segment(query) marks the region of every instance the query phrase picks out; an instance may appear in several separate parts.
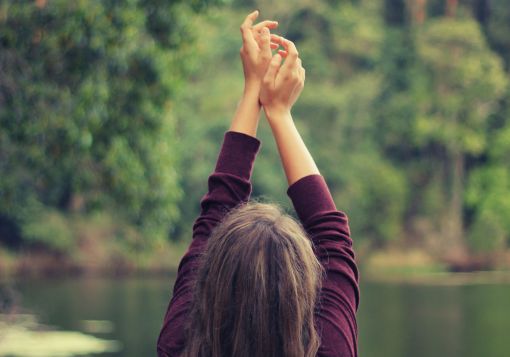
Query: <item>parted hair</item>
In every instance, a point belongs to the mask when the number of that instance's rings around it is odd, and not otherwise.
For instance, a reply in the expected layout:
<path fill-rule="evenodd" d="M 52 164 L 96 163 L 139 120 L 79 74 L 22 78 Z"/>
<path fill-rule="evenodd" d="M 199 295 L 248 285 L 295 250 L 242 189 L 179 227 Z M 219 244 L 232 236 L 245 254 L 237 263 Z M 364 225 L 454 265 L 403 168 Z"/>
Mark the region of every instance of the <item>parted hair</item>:
<path fill-rule="evenodd" d="M 225 357 L 232 356 L 255 357 L 310 357 L 316 355 L 320 342 L 314 323 L 314 311 L 320 286 L 322 268 L 313 251 L 312 243 L 298 222 L 286 214 L 276 205 L 259 203 L 246 203 L 232 210 L 213 231 L 199 269 L 191 309 L 184 357 Z"/>

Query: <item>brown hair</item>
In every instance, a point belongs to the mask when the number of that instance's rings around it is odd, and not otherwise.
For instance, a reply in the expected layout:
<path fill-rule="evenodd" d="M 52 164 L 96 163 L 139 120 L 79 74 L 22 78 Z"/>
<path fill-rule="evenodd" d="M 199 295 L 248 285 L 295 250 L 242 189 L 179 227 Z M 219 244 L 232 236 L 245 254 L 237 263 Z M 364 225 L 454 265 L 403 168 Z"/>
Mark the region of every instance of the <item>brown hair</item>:
<path fill-rule="evenodd" d="M 187 333 L 187 341 L 184 356 L 193 357 L 223 357 L 228 356 L 261 357 L 281 356 L 290 357 L 315 356 L 320 343 L 314 324 L 314 310 L 320 283 L 321 267 L 313 251 L 312 244 L 299 224 L 273 204 L 247 203 L 231 211 L 212 233 L 197 279 L 191 310 L 191 318 Z"/>

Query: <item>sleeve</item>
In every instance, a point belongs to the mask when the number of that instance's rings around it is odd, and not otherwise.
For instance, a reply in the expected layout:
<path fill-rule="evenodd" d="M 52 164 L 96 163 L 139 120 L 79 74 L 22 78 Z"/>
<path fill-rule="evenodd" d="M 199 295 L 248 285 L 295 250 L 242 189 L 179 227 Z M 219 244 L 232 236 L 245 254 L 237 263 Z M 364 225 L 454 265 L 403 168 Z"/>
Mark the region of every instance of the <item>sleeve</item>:
<path fill-rule="evenodd" d="M 318 331 L 321 338 L 321 345 L 317 356 L 357 356 L 357 333 L 356 312 L 359 302 L 358 270 L 355 262 L 347 216 L 342 212 L 337 210 L 326 183 L 323 177 L 319 175 L 310 175 L 299 180 L 289 187 L 288 194 L 305 229 L 312 241 L 316 255 L 324 270 L 324 276 L 319 300 L 315 318 Z"/>
<path fill-rule="evenodd" d="M 201 200 L 201 212 L 193 227 L 193 239 L 186 253 L 180 262 L 172 298 L 169 304 L 158 340 L 158 356 L 171 356 L 178 355 L 183 349 L 185 341 L 185 322 L 187 322 L 199 260 L 206 247 L 208 239 L 212 231 L 223 218 L 227 212 L 241 203 L 248 201 L 252 190 L 250 180 L 254 161 L 260 147 L 260 142 L 255 138 L 238 132 L 226 132 L 214 172 L 209 176 L 208 185 L 208 191 Z"/>

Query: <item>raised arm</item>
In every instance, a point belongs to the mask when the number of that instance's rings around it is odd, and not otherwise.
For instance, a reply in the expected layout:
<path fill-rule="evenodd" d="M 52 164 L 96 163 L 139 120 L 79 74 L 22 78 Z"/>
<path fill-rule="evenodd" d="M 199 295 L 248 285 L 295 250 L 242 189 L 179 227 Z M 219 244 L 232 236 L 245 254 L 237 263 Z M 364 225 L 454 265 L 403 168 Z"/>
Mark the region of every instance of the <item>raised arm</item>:
<path fill-rule="evenodd" d="M 278 24 L 273 21 L 265 21 L 253 26 L 253 22 L 259 13 L 254 11 L 245 20 L 241 28 L 243 39 L 241 54 L 245 78 L 245 88 L 240 102 L 232 120 L 230 131 L 226 133 L 214 171 L 208 178 L 208 191 L 201 200 L 201 211 L 193 227 L 193 239 L 186 253 L 180 262 L 172 298 L 168 307 L 158 341 L 158 356 L 179 356 L 185 344 L 185 324 L 187 320 L 200 258 L 206 248 L 209 237 L 212 231 L 230 209 L 249 199 L 251 191 L 251 174 L 253 165 L 260 143 L 255 137 L 257 129 L 260 110 L 258 97 L 261 81 L 271 57 L 271 49 L 269 28 L 275 28 Z"/>
<path fill-rule="evenodd" d="M 278 148 L 282 163 L 289 185 L 308 175 L 319 174 L 319 170 L 295 126 L 291 113 L 291 109 L 303 89 L 305 78 L 305 71 L 301 64 L 301 60 L 298 56 L 298 51 L 293 43 L 279 36 L 273 35 L 272 40 L 282 45 L 284 49 L 273 57 L 263 81 L 264 85 L 261 91 L 260 99 L 264 106 L 265 113 L 272 130 Z M 285 63 L 281 66 L 282 56 L 286 57 Z"/>
<path fill-rule="evenodd" d="M 359 299 L 358 272 L 354 257 L 347 218 L 345 214 L 337 210 L 325 181 L 320 175 L 316 165 L 294 124 L 290 111 L 302 90 L 305 78 L 305 73 L 295 47 L 291 42 L 273 35 L 273 41 L 281 44 L 285 49 L 274 56 L 263 82 L 260 98 L 273 133 L 289 185 L 288 194 L 305 229 L 313 242 L 315 252 L 325 272 L 315 319 L 318 332 L 321 338 L 321 344 L 317 356 L 339 356 L 346 357 L 357 356 L 357 338 L 356 311 Z M 287 58 L 282 66 L 282 57 Z"/>
<path fill-rule="evenodd" d="M 212 230 L 224 216 L 226 212 L 240 203 L 248 200 L 251 192 L 250 176 L 254 157 L 254 151 L 258 150 L 259 143 L 255 138 L 257 130 L 261 106 L 259 100 L 259 94 L 263 77 L 271 60 L 271 48 L 277 48 L 278 44 L 272 43 L 270 39 L 270 30 L 278 26 L 277 22 L 268 20 L 252 25 L 258 16 L 258 11 L 254 11 L 246 17 L 241 27 L 242 45 L 240 52 L 244 75 L 244 91 L 230 126 L 230 132 L 226 134 L 224 143 L 219 156 L 215 171 L 209 178 L 209 191 L 202 200 L 202 212 L 195 224 L 193 230 L 194 239 L 199 236 L 208 238 Z M 239 187 L 230 187 L 233 176 L 242 180 L 237 183 Z M 229 185 L 223 184 L 221 179 L 226 173 Z M 244 190 L 240 186 L 247 186 Z"/>

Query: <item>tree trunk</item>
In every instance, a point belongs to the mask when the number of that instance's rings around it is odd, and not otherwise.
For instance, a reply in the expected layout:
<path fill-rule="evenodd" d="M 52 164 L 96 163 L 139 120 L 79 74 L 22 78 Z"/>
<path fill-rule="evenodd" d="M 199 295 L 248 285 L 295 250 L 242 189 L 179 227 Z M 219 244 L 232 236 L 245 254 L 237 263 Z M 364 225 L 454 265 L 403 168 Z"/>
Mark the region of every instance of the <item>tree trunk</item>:
<path fill-rule="evenodd" d="M 427 10 L 427 0 L 414 0 L 413 5 L 412 14 L 413 12 L 413 19 L 416 24 L 423 24 L 426 18 L 427 13 L 426 8 Z"/>
<path fill-rule="evenodd" d="M 490 10 L 490 1 L 488 0 L 475 0 L 472 6 L 473 10 L 473 14 L 474 16 L 481 25 L 485 27 L 488 23 L 490 18 L 491 11 Z"/>
<path fill-rule="evenodd" d="M 459 150 L 452 150 L 448 156 L 447 165 L 449 188 L 446 210 L 443 219 L 442 227 L 444 243 L 444 256 L 452 265 L 465 265 L 468 255 L 464 237 L 463 216 L 463 204 L 464 182 L 465 171 L 464 164 L 465 159 L 463 153 Z"/>
<path fill-rule="evenodd" d="M 449 17 L 455 17 L 457 10 L 458 4 L 458 0 L 446 0 L 446 16 Z"/>
<path fill-rule="evenodd" d="M 386 24 L 390 26 L 404 27 L 406 23 L 406 17 L 407 9 L 405 0 L 384 0 L 384 7 L 383 13 Z"/>

